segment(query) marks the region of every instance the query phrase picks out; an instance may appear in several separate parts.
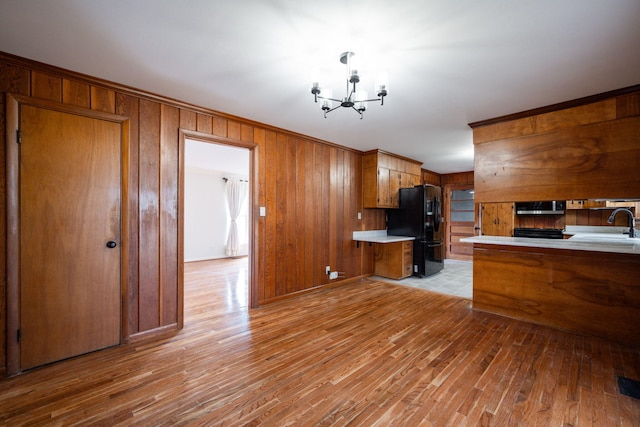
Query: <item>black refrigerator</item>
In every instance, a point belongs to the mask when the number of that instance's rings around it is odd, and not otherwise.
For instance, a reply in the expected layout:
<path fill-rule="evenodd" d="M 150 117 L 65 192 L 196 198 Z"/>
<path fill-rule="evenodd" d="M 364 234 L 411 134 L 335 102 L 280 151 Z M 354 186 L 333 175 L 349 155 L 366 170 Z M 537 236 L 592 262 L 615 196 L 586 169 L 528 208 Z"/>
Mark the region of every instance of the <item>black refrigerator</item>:
<path fill-rule="evenodd" d="M 413 248 L 413 276 L 424 277 L 434 274 L 442 270 L 444 266 L 443 236 L 444 232 L 442 221 L 442 191 L 440 187 L 429 185 L 422 185 L 411 188 L 403 188 L 399 190 L 399 209 L 387 209 L 387 235 L 394 235 L 415 237 Z"/>

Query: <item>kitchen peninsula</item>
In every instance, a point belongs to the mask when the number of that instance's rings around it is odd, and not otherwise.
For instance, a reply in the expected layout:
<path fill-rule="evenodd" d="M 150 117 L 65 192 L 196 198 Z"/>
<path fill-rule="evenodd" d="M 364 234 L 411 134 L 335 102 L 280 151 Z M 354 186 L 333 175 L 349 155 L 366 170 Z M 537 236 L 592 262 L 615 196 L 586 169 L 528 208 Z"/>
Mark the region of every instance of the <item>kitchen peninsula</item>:
<path fill-rule="evenodd" d="M 638 200 L 640 193 L 637 166 L 640 162 L 640 84 L 615 91 L 469 124 L 473 130 L 474 150 L 474 178 L 475 202 L 480 205 L 549 200 Z M 543 240 L 506 237 L 479 236 L 468 239 L 474 244 L 473 308 L 563 329 L 594 335 L 640 347 L 640 248 L 629 239 L 626 243 L 580 242 L 573 240 Z M 581 215 L 582 220 L 570 225 L 600 225 L 610 212 L 603 214 L 593 211 L 587 220 Z M 572 219 L 579 216 L 573 211 Z"/>
<path fill-rule="evenodd" d="M 541 239 L 488 236 L 480 236 L 464 239 L 474 244 L 473 289 L 473 304 L 474 308 L 540 324 L 611 339 L 640 347 L 640 282 L 640 239 L 629 239 L 623 243 L 596 243 Z"/>

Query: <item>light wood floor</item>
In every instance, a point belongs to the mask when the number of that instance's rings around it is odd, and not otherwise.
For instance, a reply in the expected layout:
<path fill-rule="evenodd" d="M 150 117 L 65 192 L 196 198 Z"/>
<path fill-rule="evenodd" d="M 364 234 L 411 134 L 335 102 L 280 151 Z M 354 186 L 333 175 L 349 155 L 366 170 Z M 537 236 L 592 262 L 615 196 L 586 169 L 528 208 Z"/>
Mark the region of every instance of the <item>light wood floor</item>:
<path fill-rule="evenodd" d="M 238 278 L 238 261 L 196 262 L 186 265 L 185 329 L 174 336 L 160 341 L 113 348 L 58 363 L 0 381 L 0 425 L 138 425 L 147 426 L 180 425 L 283 425 L 520 426 L 640 426 L 640 401 L 618 393 L 616 375 L 640 380 L 640 351 L 597 339 L 579 336 L 471 310 L 470 300 L 369 280 L 321 291 L 247 311 L 245 276 Z"/>

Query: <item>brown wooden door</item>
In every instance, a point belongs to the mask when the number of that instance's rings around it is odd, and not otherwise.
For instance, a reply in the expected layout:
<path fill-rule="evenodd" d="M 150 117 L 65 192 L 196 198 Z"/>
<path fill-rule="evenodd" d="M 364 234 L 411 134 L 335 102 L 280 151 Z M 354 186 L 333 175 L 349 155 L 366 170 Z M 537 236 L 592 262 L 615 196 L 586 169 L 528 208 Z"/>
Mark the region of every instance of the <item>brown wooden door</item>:
<path fill-rule="evenodd" d="M 103 120 L 25 105 L 20 106 L 21 143 L 19 147 L 20 240 L 20 370 L 26 369 L 114 345 L 120 343 L 121 302 L 120 253 L 121 237 L 121 124 Z M 108 242 L 116 242 L 116 248 L 107 248 Z"/>

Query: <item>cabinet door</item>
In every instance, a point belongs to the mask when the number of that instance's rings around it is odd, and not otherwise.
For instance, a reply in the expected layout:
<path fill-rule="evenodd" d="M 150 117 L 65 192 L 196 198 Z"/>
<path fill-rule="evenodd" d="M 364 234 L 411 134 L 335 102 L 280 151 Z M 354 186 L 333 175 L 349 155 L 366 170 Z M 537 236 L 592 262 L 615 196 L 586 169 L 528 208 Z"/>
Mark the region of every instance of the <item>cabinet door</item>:
<path fill-rule="evenodd" d="M 381 243 L 374 243 L 374 275 L 395 279 L 400 279 L 412 275 L 413 241 L 403 241 L 405 242 Z"/>
<path fill-rule="evenodd" d="M 388 202 L 387 206 L 392 207 L 399 207 L 399 189 L 402 188 L 402 173 L 394 170 L 389 170 L 389 195 Z"/>
<path fill-rule="evenodd" d="M 391 172 L 388 168 L 378 167 L 377 186 L 377 207 L 386 207 L 390 205 L 390 200 L 391 196 L 390 191 L 390 172 Z"/>
<path fill-rule="evenodd" d="M 400 172 L 401 179 L 400 184 L 400 188 L 411 188 L 417 185 L 420 185 L 420 180 L 421 180 L 420 176 L 405 172 Z"/>
<path fill-rule="evenodd" d="M 513 203 L 483 203 L 481 209 L 482 220 L 481 225 L 482 235 L 503 236 L 512 236 L 513 232 L 514 220 Z"/>

